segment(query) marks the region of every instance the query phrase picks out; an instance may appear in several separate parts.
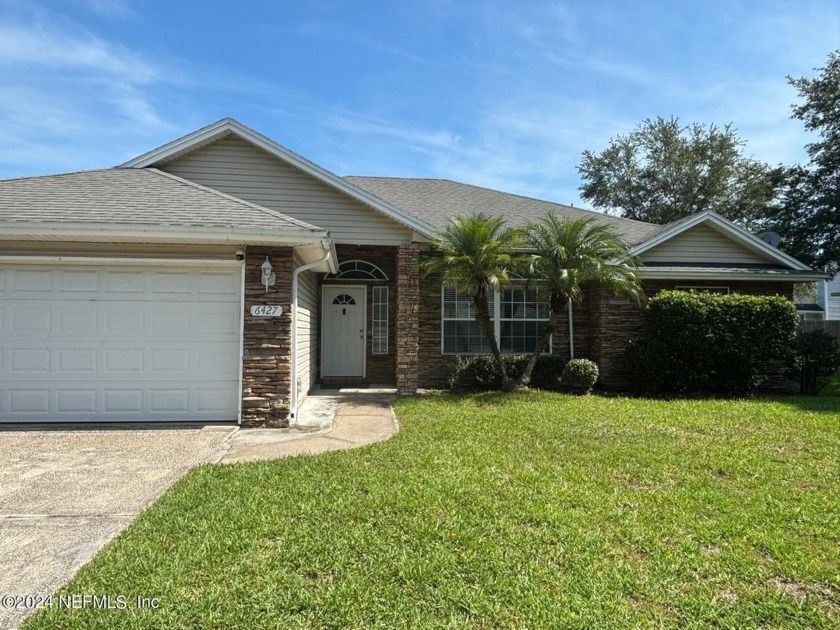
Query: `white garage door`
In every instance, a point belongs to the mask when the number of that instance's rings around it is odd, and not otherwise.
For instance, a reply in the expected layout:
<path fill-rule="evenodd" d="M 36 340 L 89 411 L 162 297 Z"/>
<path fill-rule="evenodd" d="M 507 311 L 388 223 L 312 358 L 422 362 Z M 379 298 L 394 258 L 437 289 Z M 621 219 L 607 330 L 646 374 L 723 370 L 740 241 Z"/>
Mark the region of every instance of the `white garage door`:
<path fill-rule="evenodd" d="M 57 421 L 234 421 L 238 418 L 239 399 L 241 267 L 206 266 L 199 268 L 172 267 L 48 265 L 1 265 L 0 270 L 0 422 Z"/>

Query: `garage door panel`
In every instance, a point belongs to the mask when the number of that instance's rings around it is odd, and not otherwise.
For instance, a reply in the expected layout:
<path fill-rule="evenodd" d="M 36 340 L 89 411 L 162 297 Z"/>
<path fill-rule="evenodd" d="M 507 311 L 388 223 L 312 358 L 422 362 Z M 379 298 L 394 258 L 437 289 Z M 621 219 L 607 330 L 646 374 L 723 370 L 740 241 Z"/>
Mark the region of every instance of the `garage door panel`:
<path fill-rule="evenodd" d="M 50 388 L 42 388 L 40 389 L 23 389 L 11 390 L 7 398 L 8 402 L 8 412 L 11 414 L 27 414 L 31 415 L 38 414 L 45 414 L 50 412 Z"/>
<path fill-rule="evenodd" d="M 71 337 L 98 334 L 100 325 L 100 310 L 95 308 L 71 307 L 64 309 L 57 309 L 58 321 L 58 331 L 61 336 Z"/>
<path fill-rule="evenodd" d="M 199 280 L 196 286 L 196 293 L 200 295 L 206 295 L 211 299 L 215 296 L 227 296 L 238 291 L 241 278 L 231 274 L 214 272 L 204 272 L 199 275 Z"/>
<path fill-rule="evenodd" d="M 240 368 L 241 268 L 206 271 L 195 269 L 118 269 L 84 268 L 40 269 L 3 267 L 0 271 L 4 290 L 0 302 L 0 421 L 236 420 L 240 396 L 239 375 Z"/>
<path fill-rule="evenodd" d="M 144 413 L 143 401 L 144 393 L 142 389 L 128 389 L 110 388 L 104 391 L 103 400 L 103 410 L 104 414 L 123 414 L 130 413 L 141 415 Z"/>
<path fill-rule="evenodd" d="M 19 269 L 11 271 L 11 290 L 24 293 L 49 292 L 53 291 L 53 281 L 55 277 L 55 273 L 47 269 L 35 268 L 29 268 L 25 269 Z"/>
<path fill-rule="evenodd" d="M 55 373 L 62 377 L 67 377 L 81 373 L 85 374 L 90 373 L 96 373 L 98 369 L 98 359 L 99 353 L 97 347 L 68 347 L 66 348 L 58 348 L 54 352 L 57 358 L 54 364 L 56 365 Z"/>
<path fill-rule="evenodd" d="M 96 389 L 81 390 L 72 389 L 68 390 L 56 390 L 56 411 L 58 414 L 79 413 L 96 414 L 97 410 L 97 393 Z"/>
<path fill-rule="evenodd" d="M 52 360 L 51 362 L 52 353 L 50 348 L 13 348 L 9 350 L 9 367 L 8 374 L 12 377 L 19 375 L 30 376 L 34 374 L 49 374 L 51 369 Z"/>
<path fill-rule="evenodd" d="M 182 412 L 186 413 L 190 411 L 189 404 L 189 391 L 185 388 L 156 388 L 150 389 L 150 409 L 152 413 L 167 412 Z"/>
<path fill-rule="evenodd" d="M 68 292 L 73 293 L 85 292 L 92 293 L 98 293 L 100 289 L 100 280 L 101 274 L 98 270 L 84 269 L 75 269 L 71 270 L 63 270 L 58 273 L 58 283 L 57 290 L 64 293 Z"/>
<path fill-rule="evenodd" d="M 155 372 L 174 374 L 190 374 L 190 349 L 185 347 L 180 348 L 165 347 L 150 350 L 151 369 Z"/>
<path fill-rule="evenodd" d="M 48 337 L 52 329 L 52 319 L 50 309 L 41 306 L 27 305 L 17 306 L 12 303 L 8 309 L 10 316 L 10 325 L 9 332 L 11 336 L 27 335 L 27 338 L 44 338 Z"/>
<path fill-rule="evenodd" d="M 220 388 L 214 389 L 210 388 L 196 389 L 196 411 L 200 413 L 212 412 L 213 410 L 231 408 L 229 407 L 238 405 L 238 392 L 232 392 L 228 389 Z"/>

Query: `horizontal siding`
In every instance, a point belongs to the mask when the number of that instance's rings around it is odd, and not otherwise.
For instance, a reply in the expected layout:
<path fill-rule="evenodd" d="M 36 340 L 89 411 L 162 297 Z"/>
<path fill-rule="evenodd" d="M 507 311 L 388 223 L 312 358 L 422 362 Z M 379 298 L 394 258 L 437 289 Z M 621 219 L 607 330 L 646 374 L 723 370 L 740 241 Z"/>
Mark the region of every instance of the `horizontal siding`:
<path fill-rule="evenodd" d="M 822 285 L 822 283 L 818 283 L 818 289 L 819 294 L 818 302 L 826 309 L 826 319 L 835 320 L 840 320 L 840 273 L 833 279 L 828 281 L 826 285 Z M 826 293 L 823 296 L 823 286 L 825 286 Z"/>
<path fill-rule="evenodd" d="M 316 380 L 317 358 L 319 339 L 317 326 L 319 304 L 317 275 L 311 271 L 306 271 L 299 274 L 298 295 L 297 334 L 297 364 L 296 369 L 298 381 L 299 403 L 304 401 Z"/>
<path fill-rule="evenodd" d="M 645 252 L 641 256 L 644 262 L 710 263 L 766 264 L 774 261 L 750 250 L 713 229 L 701 224 L 684 232 Z"/>
<path fill-rule="evenodd" d="M 215 142 L 160 166 L 162 170 L 240 198 L 284 213 L 330 231 L 336 243 L 396 245 L 410 242 L 411 233 L 409 229 L 390 219 L 241 139 L 234 136 L 227 136 Z"/>

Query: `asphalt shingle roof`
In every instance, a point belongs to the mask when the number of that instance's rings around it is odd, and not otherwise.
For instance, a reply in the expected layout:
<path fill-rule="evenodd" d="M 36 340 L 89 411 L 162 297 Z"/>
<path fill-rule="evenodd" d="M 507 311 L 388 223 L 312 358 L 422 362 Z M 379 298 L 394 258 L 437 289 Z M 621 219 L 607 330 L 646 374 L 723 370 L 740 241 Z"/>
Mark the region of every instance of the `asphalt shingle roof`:
<path fill-rule="evenodd" d="M 593 211 L 443 179 L 425 179 L 349 176 L 345 180 L 389 203 L 441 229 L 445 228 L 449 218 L 459 214 L 468 214 L 479 212 L 503 216 L 511 226 L 520 226 L 538 219 L 548 212 L 554 212 L 570 218 L 593 218 L 598 221 L 612 226 L 628 244 L 633 245 L 646 240 L 652 232 L 656 231 L 661 227 L 653 224 L 617 217 Z"/>
<path fill-rule="evenodd" d="M 275 230 L 323 233 L 322 229 L 276 211 L 253 204 L 155 169 L 112 168 L 63 174 L 0 180 L 0 223 L 54 223 L 223 228 L 251 231 Z"/>

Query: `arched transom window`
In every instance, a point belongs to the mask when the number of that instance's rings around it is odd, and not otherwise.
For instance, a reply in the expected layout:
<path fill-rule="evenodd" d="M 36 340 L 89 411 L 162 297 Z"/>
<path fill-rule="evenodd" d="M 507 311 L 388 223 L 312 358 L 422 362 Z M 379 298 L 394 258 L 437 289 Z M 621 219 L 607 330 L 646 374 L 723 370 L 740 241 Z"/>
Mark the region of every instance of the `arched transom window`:
<path fill-rule="evenodd" d="M 325 278 L 336 279 L 347 279 L 376 281 L 384 281 L 388 280 L 386 274 L 378 267 L 366 261 L 360 260 L 351 260 L 340 263 L 338 273 L 334 274 L 328 274 Z"/>

